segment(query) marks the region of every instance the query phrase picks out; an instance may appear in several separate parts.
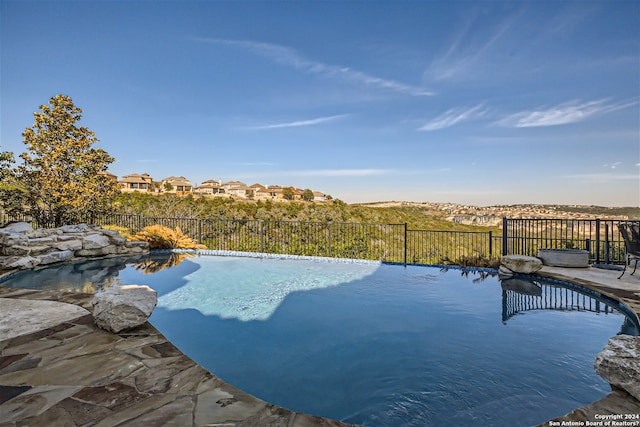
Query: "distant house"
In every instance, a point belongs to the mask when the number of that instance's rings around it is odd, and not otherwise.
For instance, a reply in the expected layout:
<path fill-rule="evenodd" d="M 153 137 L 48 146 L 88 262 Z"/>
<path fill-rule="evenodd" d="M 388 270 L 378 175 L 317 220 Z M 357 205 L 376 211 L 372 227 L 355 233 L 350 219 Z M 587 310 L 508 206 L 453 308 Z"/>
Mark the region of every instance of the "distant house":
<path fill-rule="evenodd" d="M 296 187 L 291 186 L 290 188 L 293 190 L 294 196 L 294 200 L 302 200 L 302 196 L 304 192 L 305 191 L 301 189 Z"/>
<path fill-rule="evenodd" d="M 163 192 L 168 193 L 174 193 L 180 195 L 191 194 L 193 189 L 192 185 L 189 180 L 182 176 L 172 176 L 162 180 L 161 188 Z"/>
<path fill-rule="evenodd" d="M 105 177 L 114 181 L 117 181 L 117 175 L 111 173 L 107 171 L 102 171 L 98 172 L 98 175 L 105 176 Z"/>
<path fill-rule="evenodd" d="M 238 181 L 230 181 L 222 184 L 226 194 L 235 197 L 242 198 L 246 198 L 253 197 L 254 193 L 253 189 L 242 182 Z"/>
<path fill-rule="evenodd" d="M 313 191 L 314 198 L 312 199 L 315 201 L 326 201 L 326 196 L 324 193 L 317 191 Z"/>
<path fill-rule="evenodd" d="M 255 183 L 250 186 L 249 186 L 254 192 L 261 191 L 267 188 L 261 184 L 257 183 Z"/>
<path fill-rule="evenodd" d="M 194 193 L 198 194 L 217 195 L 222 195 L 226 194 L 225 190 L 222 185 L 222 181 L 210 180 L 205 181 L 194 189 Z"/>
<path fill-rule="evenodd" d="M 282 193 L 283 187 L 276 185 L 268 185 L 261 189 L 257 189 L 255 194 L 255 198 L 259 200 L 276 200 L 283 199 L 283 195 Z"/>
<path fill-rule="evenodd" d="M 254 184 L 249 187 L 252 189 L 253 194 L 253 198 L 256 200 L 266 200 L 271 199 L 271 194 L 268 190 L 267 187 L 261 184 L 257 183 Z"/>
<path fill-rule="evenodd" d="M 150 192 L 154 190 L 153 181 L 151 177 L 146 173 L 141 174 L 135 174 L 125 175 L 119 182 L 122 192 Z"/>

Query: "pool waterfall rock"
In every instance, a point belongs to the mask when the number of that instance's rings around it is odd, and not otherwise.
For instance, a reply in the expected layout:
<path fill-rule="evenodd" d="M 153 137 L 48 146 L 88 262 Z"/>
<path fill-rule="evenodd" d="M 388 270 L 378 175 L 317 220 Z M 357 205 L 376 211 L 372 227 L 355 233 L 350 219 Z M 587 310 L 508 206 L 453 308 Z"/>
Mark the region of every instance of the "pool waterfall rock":
<path fill-rule="evenodd" d="M 613 387 L 619 388 L 624 390 L 636 399 L 640 401 L 640 365 L 638 357 L 640 356 L 640 337 L 625 335 L 617 335 L 609 339 L 606 347 L 597 355 L 594 365 L 596 373 L 609 383 Z"/>
<path fill-rule="evenodd" d="M 92 301 L 93 311 L 93 317 L 96 325 L 102 329 L 115 333 L 143 325 L 148 319 L 157 304 L 157 292 L 148 286 L 130 285 L 123 286 L 113 286 L 96 293 Z"/>
<path fill-rule="evenodd" d="M 55 264 L 77 259 L 118 255 L 130 255 L 146 253 L 150 250 L 148 243 L 139 241 L 128 241 L 116 231 L 104 229 L 97 225 L 91 226 L 85 224 L 69 225 L 51 229 L 39 229 L 35 230 L 26 222 L 11 223 L 0 230 L 0 270 L 17 270 L 31 269 L 41 266 Z"/>

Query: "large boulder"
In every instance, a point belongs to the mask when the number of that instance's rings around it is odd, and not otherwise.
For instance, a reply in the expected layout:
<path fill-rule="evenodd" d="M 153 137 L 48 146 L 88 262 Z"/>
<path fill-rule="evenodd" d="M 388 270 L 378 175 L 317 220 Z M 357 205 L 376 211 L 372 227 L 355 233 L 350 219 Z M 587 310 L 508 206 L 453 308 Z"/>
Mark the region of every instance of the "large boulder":
<path fill-rule="evenodd" d="M 85 224 L 76 224 L 74 225 L 67 225 L 59 227 L 58 230 L 63 233 L 84 233 L 90 231 L 90 227 Z"/>
<path fill-rule="evenodd" d="M 8 247 L 17 246 L 28 246 L 29 242 L 29 238 L 25 234 L 9 231 L 5 231 L 4 229 L 0 229 L 0 246 Z"/>
<path fill-rule="evenodd" d="M 608 343 L 604 348 L 596 357 L 594 364 L 595 371 L 599 375 L 613 386 L 625 390 L 637 400 L 640 400 L 640 360 L 638 356 L 640 355 L 640 337 L 625 335 L 618 335 L 609 339 Z"/>
<path fill-rule="evenodd" d="M 56 249 L 61 250 L 65 250 L 76 251 L 81 250 L 83 245 L 81 240 L 75 239 L 71 239 L 73 240 L 64 240 L 57 242 L 53 245 Z"/>
<path fill-rule="evenodd" d="M 531 274 L 536 272 L 542 269 L 543 265 L 542 261 L 538 258 L 530 256 L 518 255 L 506 255 L 501 258 L 501 267 L 503 266 L 510 271 L 514 273 L 527 274 Z"/>
<path fill-rule="evenodd" d="M 49 236 L 47 237 L 30 238 L 28 241 L 29 246 L 36 246 L 49 245 L 53 244 L 56 241 L 53 237 Z"/>
<path fill-rule="evenodd" d="M 79 257 L 94 257 L 110 255 L 117 253 L 117 247 L 113 245 L 109 245 L 103 247 L 92 249 L 84 249 L 76 251 L 75 255 Z"/>
<path fill-rule="evenodd" d="M 114 286 L 96 293 L 92 301 L 93 311 L 93 315 L 96 325 L 101 328 L 115 333 L 142 325 L 147 321 L 157 303 L 157 292 L 147 286 L 131 285 Z"/>
<path fill-rule="evenodd" d="M 29 256 L 16 256 L 14 257 L 0 257 L 0 270 L 5 269 L 5 270 L 20 269 L 31 269 L 40 264 L 40 260 L 36 258 Z"/>
<path fill-rule="evenodd" d="M 6 246 L 2 247 L 2 255 L 13 256 L 25 256 L 30 254 L 32 249 L 28 246 L 24 245 L 13 245 L 11 246 Z"/>
<path fill-rule="evenodd" d="M 90 234 L 82 237 L 82 249 L 86 250 L 97 249 L 101 249 L 110 245 L 110 242 L 108 237 L 101 234 Z"/>
<path fill-rule="evenodd" d="M 30 238 L 41 238 L 52 237 L 52 236 L 57 238 L 62 235 L 62 232 L 58 229 L 57 228 L 53 229 L 45 229 L 41 228 L 28 233 L 26 234 Z"/>
<path fill-rule="evenodd" d="M 111 244 L 118 246 L 123 246 L 126 244 L 127 240 L 126 238 L 122 236 L 119 232 L 113 230 L 105 229 L 101 229 L 100 232 L 104 235 L 110 240 Z"/>
<path fill-rule="evenodd" d="M 69 260 L 74 257 L 74 252 L 67 250 L 63 251 L 58 251 L 37 255 L 35 257 L 38 261 L 38 265 L 43 265 L 52 264 Z"/>
<path fill-rule="evenodd" d="M 33 229 L 29 223 L 25 222 L 17 222 L 9 224 L 2 228 L 2 231 L 16 233 L 29 233 L 33 231 Z"/>

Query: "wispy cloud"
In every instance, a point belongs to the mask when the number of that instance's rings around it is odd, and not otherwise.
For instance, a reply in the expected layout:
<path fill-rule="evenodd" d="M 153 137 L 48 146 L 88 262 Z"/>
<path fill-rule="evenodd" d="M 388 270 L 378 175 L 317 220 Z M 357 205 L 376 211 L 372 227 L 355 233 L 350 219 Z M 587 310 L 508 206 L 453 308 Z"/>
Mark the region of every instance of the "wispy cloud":
<path fill-rule="evenodd" d="M 615 163 L 608 164 L 604 164 L 603 167 L 612 169 L 616 169 L 618 165 L 622 164 L 622 162 L 613 162 Z"/>
<path fill-rule="evenodd" d="M 328 116 L 304 120 L 273 124 L 257 126 L 250 127 L 250 129 L 255 129 L 259 130 L 264 129 L 274 129 L 295 127 L 299 127 L 310 126 L 332 122 L 342 119 L 349 116 L 349 114 L 344 114 L 340 115 Z"/>
<path fill-rule="evenodd" d="M 535 110 L 519 112 L 508 116 L 495 123 L 499 125 L 509 127 L 537 127 L 552 126 L 568 124 L 582 121 L 590 117 L 630 107 L 639 103 L 638 101 L 634 101 L 622 103 L 610 103 L 608 98 L 593 101 L 583 102 L 576 100 L 550 107 L 542 107 Z"/>
<path fill-rule="evenodd" d="M 485 115 L 486 111 L 483 105 L 481 104 L 470 108 L 457 108 L 451 109 L 431 120 L 418 129 L 422 131 L 432 131 L 450 127 L 460 122 L 479 118 Z"/>
<path fill-rule="evenodd" d="M 269 43 L 246 40 L 234 40 L 207 38 L 193 38 L 198 42 L 236 46 L 267 58 L 277 63 L 313 74 L 331 78 L 337 78 L 366 86 L 414 96 L 429 96 L 434 94 L 425 88 L 406 84 L 398 81 L 374 76 L 364 72 L 340 65 L 328 64 L 308 59 L 293 49 L 285 46 Z"/>
<path fill-rule="evenodd" d="M 470 18 L 456 35 L 444 53 L 434 59 L 424 74 L 436 80 L 445 80 L 454 78 L 465 77 L 477 72 L 479 65 L 485 61 L 491 49 L 507 36 L 509 31 L 514 25 L 519 16 L 515 14 L 496 24 L 492 33 L 485 34 L 474 31 L 475 21 L 480 21 L 480 14 L 470 15 Z"/>

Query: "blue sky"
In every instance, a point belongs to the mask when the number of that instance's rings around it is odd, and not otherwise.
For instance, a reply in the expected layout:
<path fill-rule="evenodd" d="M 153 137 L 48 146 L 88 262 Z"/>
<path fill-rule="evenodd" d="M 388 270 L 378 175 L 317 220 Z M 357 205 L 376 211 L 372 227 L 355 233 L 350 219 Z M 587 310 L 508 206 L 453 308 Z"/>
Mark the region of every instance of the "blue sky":
<path fill-rule="evenodd" d="M 81 124 L 94 131 L 102 147 L 117 159 L 109 170 L 118 175 L 147 172 L 156 180 L 179 174 L 198 184 L 208 179 L 236 180 L 311 188 L 351 203 L 390 200 L 450 202 L 478 205 L 541 203 L 640 206 L 640 2 L 634 1 L 234 1 L 91 1 L 0 1 L 1 109 L 0 149 L 18 154 L 26 150 L 20 133 L 33 124 L 33 112 L 57 93 L 69 95 L 84 112 Z"/>

